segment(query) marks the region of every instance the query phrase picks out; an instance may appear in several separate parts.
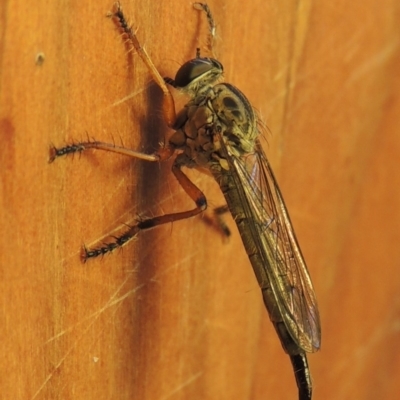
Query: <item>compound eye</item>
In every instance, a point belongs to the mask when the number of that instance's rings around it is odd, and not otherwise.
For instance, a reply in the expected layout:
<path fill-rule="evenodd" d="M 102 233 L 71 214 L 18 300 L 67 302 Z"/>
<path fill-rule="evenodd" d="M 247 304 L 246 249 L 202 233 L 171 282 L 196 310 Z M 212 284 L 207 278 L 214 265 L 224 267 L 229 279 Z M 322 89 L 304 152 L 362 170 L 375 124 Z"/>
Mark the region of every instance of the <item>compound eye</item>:
<path fill-rule="evenodd" d="M 209 80 L 213 81 L 216 79 L 222 74 L 223 70 L 222 64 L 218 61 L 214 59 L 210 58 L 200 58 L 200 57 L 191 60 L 182 65 L 176 74 L 175 80 L 175 84 L 177 88 L 183 88 L 189 85 L 200 78 L 209 75 L 212 79 Z"/>

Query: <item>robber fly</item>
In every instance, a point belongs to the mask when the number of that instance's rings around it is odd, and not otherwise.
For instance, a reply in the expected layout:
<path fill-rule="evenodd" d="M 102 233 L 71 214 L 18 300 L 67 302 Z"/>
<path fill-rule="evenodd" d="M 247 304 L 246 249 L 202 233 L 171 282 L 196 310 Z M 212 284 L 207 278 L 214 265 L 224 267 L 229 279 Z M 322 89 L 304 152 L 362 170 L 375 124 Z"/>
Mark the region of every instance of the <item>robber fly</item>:
<path fill-rule="evenodd" d="M 229 209 L 236 223 L 261 289 L 265 305 L 284 349 L 291 359 L 298 388 L 299 400 L 310 400 L 312 396 L 312 384 L 306 354 L 320 349 L 320 320 L 314 290 L 281 193 L 269 163 L 259 142 L 258 120 L 254 110 L 242 92 L 230 83 L 217 83 L 223 75 L 223 65 L 214 58 L 201 57 L 198 48 L 195 58 L 183 64 L 176 74 L 175 79 L 163 78 L 138 40 L 134 30 L 129 26 L 119 3 L 115 3 L 110 16 L 119 28 L 128 47 L 137 52 L 146 65 L 154 80 L 163 92 L 163 112 L 166 123 L 174 132 L 168 143 L 153 154 L 145 154 L 113 144 L 96 141 L 75 143 L 62 148 L 51 147 L 50 162 L 58 157 L 90 149 L 105 150 L 148 161 L 157 162 L 164 161 L 176 154 L 172 169 L 174 176 L 195 204 L 194 209 L 141 220 L 111 241 L 96 248 L 82 248 L 82 260 L 106 254 L 126 244 L 141 231 L 167 223 L 189 218 L 202 213 L 207 207 L 206 197 L 184 174 L 181 167 L 207 169 L 217 181 L 224 195 Z M 202 3 L 195 3 L 194 8 L 205 13 L 209 27 L 209 46 L 211 50 L 215 31 L 215 24 L 209 7 Z M 168 85 L 186 93 L 190 100 L 177 115 L 174 101 Z"/>

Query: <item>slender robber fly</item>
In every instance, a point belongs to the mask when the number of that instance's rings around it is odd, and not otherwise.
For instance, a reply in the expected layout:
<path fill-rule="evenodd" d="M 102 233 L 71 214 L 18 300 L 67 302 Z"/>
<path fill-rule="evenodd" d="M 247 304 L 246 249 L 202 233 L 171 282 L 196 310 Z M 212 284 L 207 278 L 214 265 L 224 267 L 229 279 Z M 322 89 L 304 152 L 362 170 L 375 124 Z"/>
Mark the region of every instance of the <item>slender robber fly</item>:
<path fill-rule="evenodd" d="M 223 65 L 214 58 L 201 57 L 198 48 L 195 58 L 183 64 L 176 74 L 175 79 L 162 77 L 138 39 L 133 28 L 129 26 L 119 3 L 115 3 L 109 15 L 117 25 L 129 49 L 137 52 L 147 67 L 152 77 L 163 93 L 163 113 L 166 123 L 174 131 L 168 143 L 152 154 L 145 154 L 113 144 L 96 141 L 75 143 L 61 148 L 51 147 L 50 152 L 50 162 L 61 156 L 92 149 L 109 151 L 152 162 L 162 162 L 175 155 L 172 171 L 179 183 L 195 204 L 194 209 L 141 220 L 108 243 L 90 249 L 83 247 L 82 260 L 103 255 L 121 247 L 134 238 L 140 231 L 153 228 L 160 225 L 192 217 L 202 213 L 207 207 L 206 197 L 184 174 L 181 167 L 207 169 L 219 184 L 239 231 L 261 289 L 265 305 L 284 349 L 291 359 L 298 388 L 299 400 L 310 400 L 312 396 L 312 384 L 306 354 L 320 349 L 320 320 L 314 290 L 281 193 L 269 163 L 259 142 L 259 122 L 255 112 L 247 99 L 241 91 L 229 83 L 218 83 L 223 73 Z M 215 31 L 215 24 L 209 7 L 202 3 L 194 3 L 194 8 L 203 12 L 207 17 L 209 28 L 209 46 L 211 50 Z M 191 99 L 177 115 L 174 102 L 169 86 L 184 92 Z"/>

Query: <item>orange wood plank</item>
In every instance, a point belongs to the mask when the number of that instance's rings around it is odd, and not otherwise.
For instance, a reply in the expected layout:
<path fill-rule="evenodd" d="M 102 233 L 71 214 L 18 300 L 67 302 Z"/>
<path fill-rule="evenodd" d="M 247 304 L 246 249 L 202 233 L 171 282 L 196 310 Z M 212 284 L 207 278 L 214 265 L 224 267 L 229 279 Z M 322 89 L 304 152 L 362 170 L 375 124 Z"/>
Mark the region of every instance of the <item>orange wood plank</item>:
<path fill-rule="evenodd" d="M 2 137 L 0 207 L 1 333 L 3 353 L 0 363 L 0 384 L 4 399 L 266 399 L 296 399 L 296 388 L 290 364 L 269 321 L 253 273 L 232 221 L 233 237 L 226 243 L 198 219 L 177 223 L 141 235 L 136 242 L 113 255 L 82 265 L 79 259 L 80 246 L 94 241 L 138 215 L 153 215 L 192 207 L 172 176 L 168 164 L 161 166 L 96 152 L 47 165 L 48 147 L 91 137 L 151 152 L 169 133 L 161 118 L 161 97 L 137 55 L 127 55 L 113 24 L 104 17 L 113 4 L 103 0 L 88 3 L 75 1 L 41 2 L 33 6 L 18 0 L 9 0 L 0 7 L 0 133 Z M 226 79 L 243 90 L 267 124 L 265 147 L 278 178 L 314 282 L 322 318 L 322 351 L 309 357 L 315 388 L 315 399 L 399 398 L 400 344 L 398 331 L 400 270 L 398 261 L 400 180 L 398 171 L 400 97 L 399 6 L 392 0 L 297 2 L 217 0 L 209 2 L 218 26 L 216 53 L 225 67 Z M 164 75 L 173 75 L 180 64 L 192 57 L 206 26 L 187 0 L 166 2 L 131 0 L 122 4 L 155 63 Z M 190 174 L 207 195 L 211 206 L 223 204 L 217 185 L 195 171 Z"/>

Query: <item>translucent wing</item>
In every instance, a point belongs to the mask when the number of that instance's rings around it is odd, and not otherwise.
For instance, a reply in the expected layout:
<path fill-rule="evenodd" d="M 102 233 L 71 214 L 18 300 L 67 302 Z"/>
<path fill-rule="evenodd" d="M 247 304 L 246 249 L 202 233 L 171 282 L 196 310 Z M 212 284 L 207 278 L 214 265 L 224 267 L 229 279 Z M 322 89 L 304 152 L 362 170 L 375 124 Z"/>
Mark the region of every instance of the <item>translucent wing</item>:
<path fill-rule="evenodd" d="M 261 262 L 251 261 L 261 287 L 270 287 L 276 302 L 267 308 L 278 308 L 281 317 L 292 338 L 299 347 L 307 352 L 314 352 L 320 348 L 320 320 L 314 292 L 309 274 L 298 244 L 284 201 L 271 168 L 258 140 L 254 152 L 240 156 L 236 156 L 229 151 L 229 145 L 221 144 L 227 149 L 230 174 L 236 184 L 239 207 L 246 216 L 246 234 L 241 236 L 245 242 L 247 234 L 255 245 L 256 256 Z M 254 259 L 254 255 L 249 255 L 250 259 Z M 238 213 L 233 212 L 236 219 Z M 260 267 L 264 271 L 257 271 Z"/>

